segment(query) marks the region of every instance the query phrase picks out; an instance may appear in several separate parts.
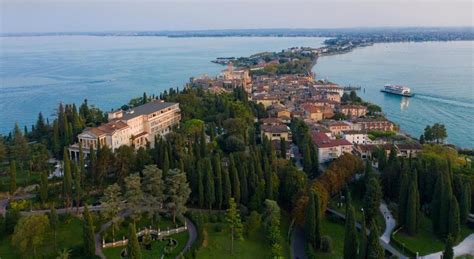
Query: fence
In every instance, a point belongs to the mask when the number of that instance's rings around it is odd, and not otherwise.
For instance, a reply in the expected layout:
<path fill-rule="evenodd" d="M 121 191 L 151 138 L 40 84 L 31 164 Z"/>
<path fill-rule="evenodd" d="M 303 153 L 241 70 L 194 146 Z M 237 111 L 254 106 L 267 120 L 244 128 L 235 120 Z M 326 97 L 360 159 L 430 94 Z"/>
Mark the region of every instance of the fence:
<path fill-rule="evenodd" d="M 184 226 L 172 229 L 162 230 L 158 229 L 146 228 L 137 232 L 137 237 L 140 237 L 145 235 L 148 234 L 156 236 L 159 238 L 165 237 L 171 235 L 187 231 L 187 225 L 185 220 L 185 224 Z M 122 240 L 115 241 L 114 239 L 111 243 L 106 243 L 104 239 L 102 241 L 102 248 L 110 248 L 124 246 L 128 244 L 128 240 L 124 236 Z"/>

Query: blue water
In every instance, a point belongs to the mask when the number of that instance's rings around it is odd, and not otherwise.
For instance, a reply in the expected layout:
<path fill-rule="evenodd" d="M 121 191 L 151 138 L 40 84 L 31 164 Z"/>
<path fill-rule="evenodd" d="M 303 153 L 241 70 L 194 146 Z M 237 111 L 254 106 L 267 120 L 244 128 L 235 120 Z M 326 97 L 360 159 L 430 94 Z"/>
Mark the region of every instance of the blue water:
<path fill-rule="evenodd" d="M 463 147 L 474 148 L 474 40 L 465 42 L 439 42 L 378 44 L 369 47 L 357 49 L 347 54 L 323 57 L 319 59 L 317 64 L 313 69 L 318 78 L 324 78 L 345 85 L 358 85 L 366 89 L 358 92 L 364 99 L 379 104 L 390 119 L 401 126 L 402 131 L 417 137 L 421 134 L 426 125 L 440 122 L 446 125 L 448 133 L 448 142 Z M 380 89 L 387 83 L 408 85 L 416 93 L 415 97 L 409 98 L 396 96 L 382 93 Z"/>
<path fill-rule="evenodd" d="M 34 123 L 40 110 L 47 116 L 51 116 L 60 102 L 80 104 L 85 97 L 93 104 L 105 110 L 118 107 L 128 102 L 131 98 L 141 96 L 144 91 L 156 94 L 171 87 L 180 87 L 192 77 L 207 73 L 214 76 L 226 67 L 209 62 L 217 57 L 224 56 L 245 56 L 264 51 L 275 51 L 294 46 L 309 46 L 318 47 L 322 45 L 324 38 L 262 38 L 258 37 L 204 38 L 130 37 L 57 36 L 59 37 L 8 37 L 0 38 L 0 133 L 7 134 L 17 121 L 20 125 L 29 125 Z"/>
<path fill-rule="evenodd" d="M 143 92 L 158 93 L 170 87 L 182 86 L 190 77 L 207 73 L 211 75 L 218 74 L 224 67 L 211 63 L 214 58 L 221 56 L 245 56 L 264 51 L 275 51 L 294 46 L 321 46 L 323 38 L 261 38 L 257 37 L 205 38 L 124 37 L 60 36 L 56 37 L 14 37 L 0 38 L 0 133 L 8 133 L 15 123 L 30 125 L 35 121 L 39 111 L 48 116 L 53 115 L 59 102 L 80 103 L 85 98 L 105 111 L 120 106 L 133 97 L 141 96 Z M 474 90 L 474 42 L 428 42 L 424 43 L 403 43 L 381 44 L 355 50 L 351 53 L 321 58 L 314 69 L 319 78 L 325 78 L 344 85 L 359 85 L 366 89 L 358 93 L 365 99 L 381 105 L 388 117 L 401 126 L 401 130 L 418 137 L 426 125 L 441 122 L 447 126 L 449 142 L 464 147 L 474 147 Z M 405 84 L 411 87 L 416 94 L 414 98 L 406 98 L 380 93 L 380 89 L 385 83 Z"/>

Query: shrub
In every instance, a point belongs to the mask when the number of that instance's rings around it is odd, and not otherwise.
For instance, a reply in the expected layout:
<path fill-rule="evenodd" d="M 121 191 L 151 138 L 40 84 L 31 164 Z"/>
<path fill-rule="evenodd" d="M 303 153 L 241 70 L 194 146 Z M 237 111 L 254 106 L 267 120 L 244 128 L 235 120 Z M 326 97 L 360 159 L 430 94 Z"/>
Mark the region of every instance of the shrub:
<path fill-rule="evenodd" d="M 329 236 L 325 235 L 326 236 L 322 236 L 321 241 L 321 250 L 326 253 L 331 253 L 332 251 L 332 240 Z"/>
<path fill-rule="evenodd" d="M 213 226 L 213 230 L 216 232 L 220 233 L 221 232 L 224 230 L 224 225 L 221 223 L 215 223 Z"/>

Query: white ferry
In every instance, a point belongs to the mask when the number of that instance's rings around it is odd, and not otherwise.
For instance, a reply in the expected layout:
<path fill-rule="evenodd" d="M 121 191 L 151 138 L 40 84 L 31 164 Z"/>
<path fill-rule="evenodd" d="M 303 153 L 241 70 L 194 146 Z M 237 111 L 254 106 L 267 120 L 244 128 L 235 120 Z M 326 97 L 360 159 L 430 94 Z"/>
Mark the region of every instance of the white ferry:
<path fill-rule="evenodd" d="M 383 89 L 381 89 L 382 92 L 399 95 L 407 97 L 411 97 L 414 96 L 414 93 L 412 93 L 410 88 L 405 86 L 396 85 L 392 85 L 388 84 L 390 85 L 385 85 Z"/>

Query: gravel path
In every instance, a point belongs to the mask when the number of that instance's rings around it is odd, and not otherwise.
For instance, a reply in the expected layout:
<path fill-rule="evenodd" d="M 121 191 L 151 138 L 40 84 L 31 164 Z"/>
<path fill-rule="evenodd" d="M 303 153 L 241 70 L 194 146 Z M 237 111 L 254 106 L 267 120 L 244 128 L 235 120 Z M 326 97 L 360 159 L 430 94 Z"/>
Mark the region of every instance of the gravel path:
<path fill-rule="evenodd" d="M 391 234 L 396 226 L 396 222 L 387 206 L 387 204 L 383 201 L 382 201 L 379 207 L 380 210 L 383 216 L 384 216 L 385 222 L 386 227 L 384 232 L 382 236 L 381 235 L 381 240 L 387 243 L 389 243 L 391 238 Z"/>

